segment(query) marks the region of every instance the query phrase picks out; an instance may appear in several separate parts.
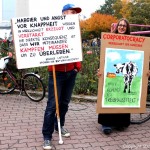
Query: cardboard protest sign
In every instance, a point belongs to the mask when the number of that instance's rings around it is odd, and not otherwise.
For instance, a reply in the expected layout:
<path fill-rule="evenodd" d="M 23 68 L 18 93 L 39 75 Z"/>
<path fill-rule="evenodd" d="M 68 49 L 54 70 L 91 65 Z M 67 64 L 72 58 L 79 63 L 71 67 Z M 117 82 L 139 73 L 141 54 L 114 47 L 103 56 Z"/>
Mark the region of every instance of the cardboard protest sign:
<path fill-rule="evenodd" d="M 73 62 L 82 61 L 82 55 L 81 36 L 80 31 L 79 20 L 78 15 L 64 15 L 62 16 L 56 16 L 34 17 L 29 17 L 13 18 L 12 21 L 13 39 L 14 37 L 15 51 L 16 55 L 17 67 L 19 69 L 35 67 L 53 65 L 57 64 L 61 64 Z"/>
<path fill-rule="evenodd" d="M 147 88 L 148 80 L 147 73 L 149 69 L 149 48 L 150 38 L 148 37 L 135 36 L 131 35 L 126 35 L 110 33 L 102 33 L 101 38 L 101 42 L 100 65 L 100 71 L 102 75 L 99 79 L 98 90 L 97 113 L 140 113 L 145 112 L 146 104 L 147 92 Z"/>

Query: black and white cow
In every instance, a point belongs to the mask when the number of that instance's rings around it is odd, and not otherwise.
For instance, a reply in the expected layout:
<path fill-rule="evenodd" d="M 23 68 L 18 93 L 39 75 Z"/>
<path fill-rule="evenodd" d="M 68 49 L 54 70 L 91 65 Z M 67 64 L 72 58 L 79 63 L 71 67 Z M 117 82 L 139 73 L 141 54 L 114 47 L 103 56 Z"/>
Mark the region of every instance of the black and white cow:
<path fill-rule="evenodd" d="M 117 70 L 116 71 L 117 74 L 122 73 L 124 78 L 124 92 L 125 94 L 128 87 L 128 93 L 129 93 L 132 91 L 130 90 L 133 78 L 137 75 L 138 71 L 138 68 L 136 64 L 130 61 L 131 62 L 122 63 L 114 64 L 114 66 Z"/>

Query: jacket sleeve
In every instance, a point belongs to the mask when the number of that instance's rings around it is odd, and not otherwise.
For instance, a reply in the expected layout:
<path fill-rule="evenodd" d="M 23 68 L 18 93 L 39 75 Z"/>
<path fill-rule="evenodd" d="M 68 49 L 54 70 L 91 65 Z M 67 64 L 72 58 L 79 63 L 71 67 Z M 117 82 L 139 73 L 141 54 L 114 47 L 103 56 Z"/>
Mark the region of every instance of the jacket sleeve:
<path fill-rule="evenodd" d="M 78 73 L 81 69 L 81 62 L 75 62 L 74 64 L 76 69 L 78 70 Z"/>

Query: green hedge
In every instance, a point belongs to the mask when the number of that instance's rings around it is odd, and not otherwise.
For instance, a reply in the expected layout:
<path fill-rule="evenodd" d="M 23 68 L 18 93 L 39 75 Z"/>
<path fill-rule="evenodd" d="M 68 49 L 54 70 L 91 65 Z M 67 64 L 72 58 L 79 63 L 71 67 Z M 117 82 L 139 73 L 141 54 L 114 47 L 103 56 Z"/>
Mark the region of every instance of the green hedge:
<path fill-rule="evenodd" d="M 80 72 L 78 73 L 77 77 L 76 82 L 73 93 L 76 94 L 93 95 L 97 95 L 98 83 L 98 79 L 96 75 L 97 71 L 98 67 L 99 69 L 99 64 L 100 48 L 98 47 L 89 47 L 87 48 L 83 48 L 83 55 L 82 68 Z M 47 91 L 48 79 L 48 74 L 47 67 L 37 67 L 39 68 L 34 68 L 27 70 L 30 71 L 38 71 L 39 75 L 41 75 L 42 78 L 45 85 Z"/>
<path fill-rule="evenodd" d="M 74 90 L 74 94 L 79 94 L 92 95 L 96 95 L 97 93 L 98 83 L 98 79 L 96 75 L 97 71 L 97 70 L 99 67 L 99 48 L 97 47 L 93 47 L 95 48 L 89 47 L 91 48 L 84 48 L 83 51 L 83 56 L 82 67 L 81 72 L 78 73 Z"/>

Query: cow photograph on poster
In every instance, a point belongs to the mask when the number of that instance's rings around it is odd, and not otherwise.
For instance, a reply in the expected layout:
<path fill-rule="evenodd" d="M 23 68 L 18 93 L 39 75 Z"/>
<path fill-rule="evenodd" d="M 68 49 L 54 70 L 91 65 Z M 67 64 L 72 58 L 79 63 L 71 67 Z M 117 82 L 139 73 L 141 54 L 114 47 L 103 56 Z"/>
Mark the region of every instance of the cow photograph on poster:
<path fill-rule="evenodd" d="M 99 79 L 98 86 L 97 112 L 98 113 L 141 113 L 145 112 L 146 108 L 147 86 L 148 82 L 147 73 L 149 69 L 149 50 L 148 43 L 150 43 L 150 38 L 146 37 L 137 36 L 129 35 L 123 35 L 121 34 L 117 35 L 113 33 L 107 33 L 103 32 L 101 35 L 101 42 L 100 65 L 100 71 L 102 75 Z"/>

